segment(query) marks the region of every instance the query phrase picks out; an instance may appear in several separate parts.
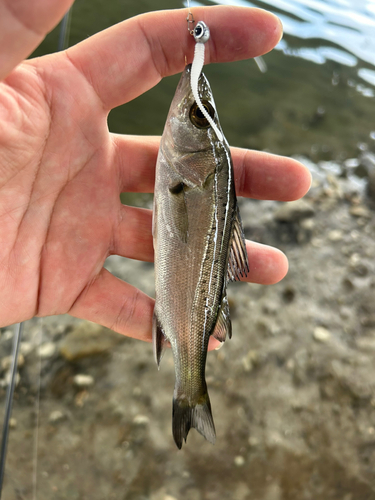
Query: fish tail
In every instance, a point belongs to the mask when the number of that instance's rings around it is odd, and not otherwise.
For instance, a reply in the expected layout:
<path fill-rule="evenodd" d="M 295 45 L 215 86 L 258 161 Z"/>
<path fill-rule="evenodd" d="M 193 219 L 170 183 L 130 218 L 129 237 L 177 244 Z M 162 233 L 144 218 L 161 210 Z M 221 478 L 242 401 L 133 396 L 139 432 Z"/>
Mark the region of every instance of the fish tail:
<path fill-rule="evenodd" d="M 186 441 L 190 428 L 194 428 L 213 445 L 215 442 L 216 436 L 214 423 L 212 415 L 210 402 L 207 390 L 207 388 L 201 397 L 195 402 L 189 402 L 187 398 L 179 396 L 173 398 L 173 422 L 172 426 L 173 430 L 173 437 L 178 448 L 181 449 L 184 440 Z"/>

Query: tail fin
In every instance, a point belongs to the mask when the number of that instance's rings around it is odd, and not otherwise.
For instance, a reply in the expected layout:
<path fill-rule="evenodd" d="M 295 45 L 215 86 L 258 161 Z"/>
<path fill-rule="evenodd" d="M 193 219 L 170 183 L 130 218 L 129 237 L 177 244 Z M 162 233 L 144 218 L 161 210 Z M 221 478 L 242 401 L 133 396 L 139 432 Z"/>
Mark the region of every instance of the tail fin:
<path fill-rule="evenodd" d="M 183 438 L 186 441 L 190 428 L 194 428 L 211 443 L 214 444 L 216 437 L 215 428 L 211 411 L 211 407 L 209 397 L 207 391 L 197 404 L 193 405 L 189 405 L 187 399 L 178 397 L 173 399 L 173 422 L 172 426 L 173 430 L 173 437 L 178 448 L 181 449 L 183 442 Z"/>

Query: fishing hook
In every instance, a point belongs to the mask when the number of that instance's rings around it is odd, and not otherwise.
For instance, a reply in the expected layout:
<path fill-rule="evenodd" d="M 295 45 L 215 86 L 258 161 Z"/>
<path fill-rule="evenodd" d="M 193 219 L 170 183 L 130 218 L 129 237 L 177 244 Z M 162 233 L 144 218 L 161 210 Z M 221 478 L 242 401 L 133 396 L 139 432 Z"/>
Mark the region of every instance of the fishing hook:
<path fill-rule="evenodd" d="M 190 34 L 190 35 L 194 36 L 194 27 L 195 21 L 193 15 L 193 14 L 190 10 L 186 19 L 187 23 L 187 28 Z M 191 30 L 190 25 L 192 25 L 192 29 Z"/>

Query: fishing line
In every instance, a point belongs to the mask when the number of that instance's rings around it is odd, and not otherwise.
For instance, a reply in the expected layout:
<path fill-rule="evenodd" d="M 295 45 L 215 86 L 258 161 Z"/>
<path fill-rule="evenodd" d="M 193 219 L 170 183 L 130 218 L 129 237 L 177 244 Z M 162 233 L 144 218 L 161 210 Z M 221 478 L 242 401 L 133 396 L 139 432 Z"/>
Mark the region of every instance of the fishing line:
<path fill-rule="evenodd" d="M 35 405 L 35 413 L 36 415 L 34 439 L 33 456 L 33 476 L 32 480 L 33 486 L 33 500 L 36 500 L 37 496 L 37 471 L 38 455 L 39 433 L 40 407 L 41 378 L 42 362 L 42 358 L 40 348 L 39 349 L 39 357 L 38 361 L 39 367 L 39 375 L 37 391 Z M 38 329 L 39 337 L 36 343 L 37 345 L 41 346 L 42 342 L 43 330 L 43 320 L 41 317 L 40 322 L 40 328 Z"/>
<path fill-rule="evenodd" d="M 61 24 L 58 42 L 58 46 L 57 51 L 61 51 L 67 48 L 69 44 L 70 28 L 71 24 L 72 10 L 72 6 L 64 16 L 61 22 Z"/>
<path fill-rule="evenodd" d="M 15 387 L 18 361 L 18 355 L 24 323 L 22 322 L 15 325 L 15 333 L 13 339 L 12 358 L 12 362 L 10 370 L 10 377 L 7 389 L 5 403 L 5 411 L 3 425 L 2 439 L 0 451 L 0 500 L 2 495 L 6 461 L 10 419 L 12 410 L 12 406 Z M 61 23 L 57 51 L 65 50 L 69 44 L 70 26 L 72 6 L 65 15 Z M 35 466 L 33 472 L 33 498 L 36 499 L 36 467 L 38 440 L 39 415 L 40 395 L 40 375 L 37 396 L 37 424 L 34 452 Z M 40 359 L 40 369 L 41 367 L 41 357 Z"/>
<path fill-rule="evenodd" d="M 10 371 L 10 377 L 6 393 L 5 410 L 2 439 L 0 461 L 0 499 L 1 499 L 3 484 L 5 469 L 6 457 L 9 432 L 9 425 L 12 408 L 13 398 L 16 381 L 19 347 L 23 329 L 23 323 L 19 323 L 15 325 L 15 332 L 13 340 L 12 357 L 12 361 Z"/>

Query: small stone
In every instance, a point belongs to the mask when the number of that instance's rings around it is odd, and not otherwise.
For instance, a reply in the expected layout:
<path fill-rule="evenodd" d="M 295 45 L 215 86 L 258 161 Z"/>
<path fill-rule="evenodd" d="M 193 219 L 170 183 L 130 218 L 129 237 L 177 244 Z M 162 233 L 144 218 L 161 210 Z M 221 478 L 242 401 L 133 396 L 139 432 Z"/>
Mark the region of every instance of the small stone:
<path fill-rule="evenodd" d="M 259 444 L 259 439 L 254 436 L 250 436 L 252 437 L 249 437 L 248 442 L 249 446 L 253 448 L 257 447 Z"/>
<path fill-rule="evenodd" d="M 90 375 L 82 374 L 78 374 L 74 376 L 73 381 L 74 385 L 79 388 L 86 388 L 92 386 L 94 383 L 94 378 Z"/>
<path fill-rule="evenodd" d="M 372 351 L 373 353 L 375 350 L 375 338 L 361 337 L 356 340 L 356 344 L 358 348 L 358 349 L 362 350 L 366 352 Z"/>
<path fill-rule="evenodd" d="M 322 343 L 326 343 L 330 340 L 331 336 L 331 334 L 326 328 L 319 326 L 314 329 L 314 331 L 313 336 L 315 340 Z"/>
<path fill-rule="evenodd" d="M 245 372 L 250 372 L 258 362 L 259 361 L 257 352 L 254 350 L 249 350 L 246 356 L 243 357 L 241 361 Z"/>
<path fill-rule="evenodd" d="M 77 394 L 74 401 L 76 406 L 82 408 L 87 400 L 89 396 L 89 395 L 88 391 L 84 389 L 84 390 L 81 391 L 77 393 Z"/>
<path fill-rule="evenodd" d="M 303 219 L 309 218 L 313 216 L 315 212 L 315 210 L 312 204 L 304 200 L 299 200 L 295 201 L 289 202 L 280 207 L 274 214 L 275 220 L 282 222 L 297 222 Z"/>
<path fill-rule="evenodd" d="M 1 361 L 1 367 L 2 371 L 4 371 L 9 370 L 12 364 L 13 357 L 12 355 L 4 357 Z M 18 355 L 18 361 L 17 365 L 18 367 L 22 367 L 24 365 L 24 361 L 25 361 L 24 357 L 21 353 L 19 354 Z"/>
<path fill-rule="evenodd" d="M 242 467 L 245 463 L 245 458 L 240 455 L 238 456 L 236 456 L 234 460 L 234 464 L 238 467 Z"/>
<path fill-rule="evenodd" d="M 27 357 L 34 349 L 34 345 L 30 342 L 21 342 L 20 345 L 20 353 L 25 357 Z"/>
<path fill-rule="evenodd" d="M 353 253 L 350 257 L 350 264 L 351 266 L 355 266 L 359 263 L 361 262 L 361 258 L 360 254 L 356 253 Z"/>
<path fill-rule="evenodd" d="M 264 303 L 263 307 L 263 311 L 265 314 L 274 315 L 277 313 L 278 309 L 278 305 L 276 302 L 272 301 L 268 301 Z"/>
<path fill-rule="evenodd" d="M 139 396 L 142 394 L 142 391 L 140 387 L 134 387 L 133 391 L 133 395 L 138 397 Z"/>
<path fill-rule="evenodd" d="M 144 426 L 148 425 L 150 421 L 148 417 L 144 415 L 138 415 L 134 417 L 133 422 L 135 425 Z"/>
<path fill-rule="evenodd" d="M 48 420 L 51 423 L 56 423 L 61 421 L 65 419 L 66 417 L 66 416 L 63 412 L 59 410 L 55 410 L 50 413 Z"/>
<path fill-rule="evenodd" d="M 56 351 L 56 345 L 52 342 L 48 342 L 41 345 L 38 350 L 38 353 L 41 359 L 47 359 L 53 357 Z"/>
<path fill-rule="evenodd" d="M 2 335 L 4 341 L 5 340 L 13 339 L 14 333 L 12 330 L 6 330 L 2 331 Z"/>
<path fill-rule="evenodd" d="M 286 363 L 286 368 L 289 372 L 293 372 L 295 368 L 296 364 L 294 359 L 290 358 Z"/>
<path fill-rule="evenodd" d="M 11 373 L 8 371 L 5 376 L 0 382 L 0 386 L 5 387 L 7 387 L 9 384 L 11 380 Z M 20 381 L 20 376 L 18 372 L 17 371 L 15 378 L 15 387 L 17 387 Z"/>
<path fill-rule="evenodd" d="M 341 241 L 343 238 L 343 231 L 341 230 L 333 230 L 328 233 L 328 239 L 333 242 L 337 241 Z"/>
<path fill-rule="evenodd" d="M 177 498 L 170 495 L 166 495 L 163 500 L 177 500 Z"/>
<path fill-rule="evenodd" d="M 302 220 L 300 224 L 303 229 L 307 231 L 311 231 L 315 228 L 315 224 L 314 219 L 310 218 L 309 218 Z"/>
<path fill-rule="evenodd" d="M 16 419 L 12 417 L 9 421 L 9 425 L 10 429 L 15 429 L 17 426 L 17 421 Z"/>
<path fill-rule="evenodd" d="M 314 237 L 316 238 L 312 238 L 311 243 L 313 247 L 317 248 L 321 248 L 325 242 L 320 238 Z"/>
<path fill-rule="evenodd" d="M 357 158 L 349 158 L 344 161 L 344 166 L 347 168 L 353 169 L 358 167 L 360 163 L 359 159 Z"/>
<path fill-rule="evenodd" d="M 124 336 L 94 323 L 83 321 L 74 330 L 67 334 L 61 343 L 60 348 L 61 355 L 68 361 L 72 361 L 105 353 L 115 346 L 124 341 Z"/>
<path fill-rule="evenodd" d="M 357 206 L 352 206 L 349 211 L 350 214 L 356 217 L 369 218 L 371 217 L 370 211 L 365 207 L 361 205 L 355 205 Z"/>

